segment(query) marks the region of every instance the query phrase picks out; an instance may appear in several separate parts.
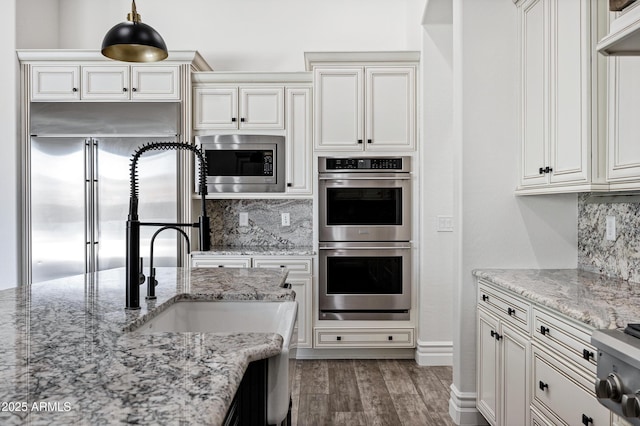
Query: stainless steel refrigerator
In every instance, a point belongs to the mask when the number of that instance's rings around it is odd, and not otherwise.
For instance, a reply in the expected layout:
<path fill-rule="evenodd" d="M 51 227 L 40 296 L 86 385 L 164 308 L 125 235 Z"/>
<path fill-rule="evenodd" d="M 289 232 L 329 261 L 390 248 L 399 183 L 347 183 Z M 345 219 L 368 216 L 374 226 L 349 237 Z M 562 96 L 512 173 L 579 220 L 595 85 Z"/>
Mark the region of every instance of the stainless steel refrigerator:
<path fill-rule="evenodd" d="M 29 152 L 30 214 L 30 241 L 31 283 L 67 276 L 125 266 L 125 227 L 128 211 L 130 163 L 133 152 L 145 143 L 153 141 L 175 141 L 179 110 L 170 104 L 144 105 L 82 104 L 57 105 L 33 104 L 31 126 L 32 134 Z M 177 176 L 177 159 L 175 151 L 150 152 L 140 159 L 139 168 L 140 219 L 145 222 L 175 222 L 177 218 L 178 189 Z M 175 265 L 178 252 L 175 233 L 165 232 L 157 237 L 154 246 L 154 265 L 161 266 Z M 148 266 L 149 244 L 154 228 L 144 226 L 141 237 L 141 252 Z"/>

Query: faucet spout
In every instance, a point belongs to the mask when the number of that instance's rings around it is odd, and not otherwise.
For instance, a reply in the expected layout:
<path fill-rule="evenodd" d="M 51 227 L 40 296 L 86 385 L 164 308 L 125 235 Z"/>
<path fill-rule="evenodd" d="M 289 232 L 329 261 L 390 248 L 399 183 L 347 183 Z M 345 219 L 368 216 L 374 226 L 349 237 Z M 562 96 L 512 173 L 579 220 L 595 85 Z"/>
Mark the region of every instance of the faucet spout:
<path fill-rule="evenodd" d="M 149 283 L 151 294 L 156 295 L 153 291 L 157 283 L 153 269 L 153 240 L 158 233 L 165 229 L 174 228 L 187 237 L 188 250 L 190 251 L 190 242 L 185 232 L 176 227 L 183 226 L 199 228 L 200 249 L 204 251 L 210 250 L 210 233 L 209 218 L 207 217 L 205 201 L 207 190 L 206 184 L 207 168 L 205 156 L 201 149 L 192 144 L 181 142 L 153 142 L 139 147 L 132 156 L 130 171 L 130 195 L 129 212 L 126 225 L 126 309 L 136 310 L 140 308 L 140 292 L 139 287 L 145 280 L 142 270 L 140 254 L 140 226 L 160 226 L 165 227 L 154 234 L 151 245 L 151 270 L 154 278 Z M 201 196 L 201 214 L 197 223 L 140 223 L 138 216 L 138 188 L 137 163 L 142 154 L 151 150 L 187 150 L 192 152 L 199 162 L 199 188 Z"/>
<path fill-rule="evenodd" d="M 186 239 L 187 247 L 187 252 L 191 253 L 190 242 L 188 235 L 181 229 L 176 226 L 172 225 L 167 225 L 157 230 L 153 235 L 151 239 L 150 248 L 150 254 L 149 277 L 147 285 L 147 296 L 144 298 L 148 300 L 156 299 L 155 292 L 155 288 L 158 284 L 158 281 L 156 279 L 156 273 L 155 269 L 153 265 L 154 255 L 154 245 L 156 237 L 163 231 L 169 229 L 173 229 L 182 235 Z"/>

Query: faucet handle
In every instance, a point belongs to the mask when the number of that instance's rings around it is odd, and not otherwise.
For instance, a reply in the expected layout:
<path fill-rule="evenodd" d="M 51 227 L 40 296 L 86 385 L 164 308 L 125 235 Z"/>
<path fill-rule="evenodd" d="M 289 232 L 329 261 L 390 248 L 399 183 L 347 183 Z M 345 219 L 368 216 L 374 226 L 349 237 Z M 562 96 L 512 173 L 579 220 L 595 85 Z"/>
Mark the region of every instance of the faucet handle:
<path fill-rule="evenodd" d="M 148 281 L 147 288 L 147 293 L 146 300 L 152 300 L 157 298 L 155 295 L 155 288 L 158 284 L 158 282 L 155 277 L 156 275 L 156 269 L 155 267 L 151 269 Z"/>
<path fill-rule="evenodd" d="M 143 259 L 141 256 L 139 259 L 139 285 L 141 285 L 145 283 L 146 278 L 143 272 Z"/>

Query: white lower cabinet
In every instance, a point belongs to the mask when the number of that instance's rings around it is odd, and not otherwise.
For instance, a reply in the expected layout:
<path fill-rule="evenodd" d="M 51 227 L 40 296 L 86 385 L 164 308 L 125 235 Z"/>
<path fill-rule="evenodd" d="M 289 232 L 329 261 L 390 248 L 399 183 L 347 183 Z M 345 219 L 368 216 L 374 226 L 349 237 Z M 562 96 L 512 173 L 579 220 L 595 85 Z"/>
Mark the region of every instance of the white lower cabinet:
<path fill-rule="evenodd" d="M 477 409 L 491 425 L 528 425 L 535 426 L 563 425 L 608 426 L 612 424 L 612 418 L 609 410 L 597 402 L 594 391 L 597 351 L 590 343 L 592 328 L 547 308 L 479 279 L 478 284 L 477 349 Z"/>
<path fill-rule="evenodd" d="M 505 321 L 500 319 L 480 307 L 478 313 L 478 367 L 477 384 L 478 388 L 477 407 L 491 425 L 528 425 L 528 403 L 529 337 L 520 332 Z"/>
<path fill-rule="evenodd" d="M 192 256 L 191 267 L 206 267 L 259 268 L 287 268 L 289 272 L 286 282 L 290 284 L 295 293 L 298 306 L 296 332 L 298 339 L 294 347 L 301 348 L 312 348 L 312 321 L 311 316 L 313 276 L 313 258 L 306 256 L 241 256 L 197 254 Z"/>

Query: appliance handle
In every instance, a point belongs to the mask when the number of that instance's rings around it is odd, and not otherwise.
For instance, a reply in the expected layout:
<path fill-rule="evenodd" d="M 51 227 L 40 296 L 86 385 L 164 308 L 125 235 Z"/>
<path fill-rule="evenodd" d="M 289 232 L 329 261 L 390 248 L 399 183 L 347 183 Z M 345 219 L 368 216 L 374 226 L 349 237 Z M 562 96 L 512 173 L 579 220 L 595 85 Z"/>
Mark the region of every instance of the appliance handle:
<path fill-rule="evenodd" d="M 351 246 L 347 247 L 339 246 L 320 246 L 318 250 L 385 250 L 406 249 L 410 249 L 411 247 L 410 245 L 402 246 Z"/>
<path fill-rule="evenodd" d="M 409 180 L 411 179 L 410 175 L 400 175 L 389 176 L 371 175 L 343 176 L 345 175 L 337 176 L 333 175 L 327 176 L 319 175 L 319 180 L 330 180 L 334 181 L 355 180 Z"/>

